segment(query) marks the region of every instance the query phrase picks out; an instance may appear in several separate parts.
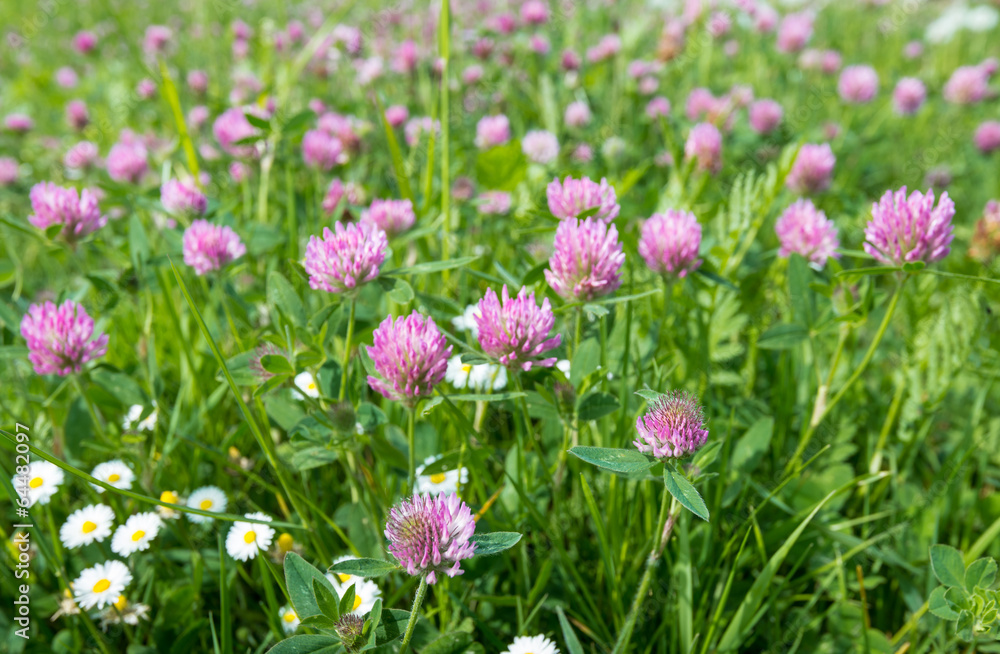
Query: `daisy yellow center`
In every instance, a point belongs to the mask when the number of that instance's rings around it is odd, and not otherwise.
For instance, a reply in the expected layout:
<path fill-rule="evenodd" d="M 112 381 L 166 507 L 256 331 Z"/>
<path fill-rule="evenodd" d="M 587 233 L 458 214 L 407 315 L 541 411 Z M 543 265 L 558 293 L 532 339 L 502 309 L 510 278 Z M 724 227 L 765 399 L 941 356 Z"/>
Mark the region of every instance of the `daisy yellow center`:
<path fill-rule="evenodd" d="M 445 473 L 432 474 L 430 478 L 431 482 L 435 484 L 439 484 L 443 483 L 446 479 Z"/>
<path fill-rule="evenodd" d="M 124 595 L 120 595 L 114 603 L 115 608 L 121 611 L 125 609 L 127 605 L 127 600 Z"/>
<path fill-rule="evenodd" d="M 203 510 L 208 510 L 213 506 L 213 502 L 209 499 L 205 499 L 199 504 L 199 508 Z"/>
<path fill-rule="evenodd" d="M 255 542 L 256 538 L 256 534 L 252 531 L 248 531 L 244 536 L 245 543 L 249 544 Z"/>
<path fill-rule="evenodd" d="M 90 521 L 85 521 L 82 526 L 82 533 L 87 534 L 95 530 L 97 526 L 94 522 Z"/>
<path fill-rule="evenodd" d="M 341 583 L 346 583 L 351 577 L 352 576 L 348 574 L 338 573 L 337 576 L 339 579 Z"/>
<path fill-rule="evenodd" d="M 297 617 L 295 613 L 291 611 L 287 611 L 283 617 L 283 620 L 288 623 L 291 623 L 295 621 Z"/>
<path fill-rule="evenodd" d="M 110 581 L 106 579 L 100 579 L 93 587 L 93 593 L 100 593 L 105 591 L 109 589 L 111 585 Z"/>
<path fill-rule="evenodd" d="M 29 486 L 34 489 L 39 488 L 43 483 L 43 479 L 40 477 L 34 477 L 29 482 Z"/>
<path fill-rule="evenodd" d="M 307 389 L 310 390 L 316 390 L 317 386 L 315 382 L 311 382 L 307 385 Z"/>
<path fill-rule="evenodd" d="M 294 543 L 294 539 L 290 534 L 286 533 L 282 533 L 279 537 L 277 541 L 279 549 L 284 552 L 289 552 L 292 548 Z"/>
<path fill-rule="evenodd" d="M 178 496 L 176 492 L 170 491 L 164 491 L 160 497 L 160 501 L 165 503 L 174 504 L 178 502 Z"/>
<path fill-rule="evenodd" d="M 132 534 L 132 541 L 137 542 L 144 537 L 146 532 L 142 530 L 138 530 Z"/>
<path fill-rule="evenodd" d="M 463 364 L 462 367 L 462 371 L 467 374 L 471 372 L 473 366 L 470 364 Z"/>
<path fill-rule="evenodd" d="M 108 481 L 112 483 L 119 481 L 121 477 L 118 473 L 113 473 L 108 476 Z"/>
<path fill-rule="evenodd" d="M 362 600 L 360 596 L 355 596 L 355 597 L 353 605 L 353 610 L 357 610 L 360 606 L 362 604 Z"/>

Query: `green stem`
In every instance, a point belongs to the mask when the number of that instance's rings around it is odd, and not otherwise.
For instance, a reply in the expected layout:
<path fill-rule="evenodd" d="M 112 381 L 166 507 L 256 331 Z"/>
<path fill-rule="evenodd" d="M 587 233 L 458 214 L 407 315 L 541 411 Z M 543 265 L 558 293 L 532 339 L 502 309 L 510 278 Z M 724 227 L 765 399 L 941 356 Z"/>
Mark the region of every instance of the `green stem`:
<path fill-rule="evenodd" d="M 348 369 L 354 328 L 355 318 L 356 298 L 352 297 L 350 304 L 347 335 L 346 336 L 344 352 L 342 360 L 342 372 L 340 386 L 338 394 L 338 401 L 343 401 L 345 397 L 348 377 Z"/>
<path fill-rule="evenodd" d="M 415 596 L 414 601 L 399 652 L 399 654 L 405 654 L 410 643 L 418 616 L 419 610 L 427 590 L 427 582 L 425 577 L 422 577 Z"/>
<path fill-rule="evenodd" d="M 582 334 L 582 317 L 583 311 L 582 307 L 576 308 L 576 314 L 574 336 L 574 343 L 570 358 L 577 353 L 580 345 Z"/>
<path fill-rule="evenodd" d="M 785 468 L 784 474 L 789 474 L 798 464 L 818 426 L 851 387 L 860 377 L 872 359 L 887 330 L 900 298 L 902 290 L 909 276 L 903 278 L 895 288 L 888 307 L 876 335 L 860 363 L 855 369 L 851 376 L 829 402 L 824 405 L 824 399 L 827 388 L 822 386 L 819 390 L 810 422 L 799 441 L 797 448 Z"/>
<path fill-rule="evenodd" d="M 451 222 L 450 209 L 450 166 L 449 137 L 450 128 L 449 101 L 450 15 L 450 3 L 444 0 L 441 4 L 440 37 L 440 57 L 442 62 L 441 83 L 441 147 L 442 151 L 441 162 L 441 207 L 443 218 L 442 260 L 449 259 Z M 447 285 L 450 271 L 445 270 L 443 280 Z"/>
<path fill-rule="evenodd" d="M 237 347 L 240 352 L 244 351 L 244 347 L 234 320 L 231 313 L 226 300 L 226 292 L 224 286 L 224 282 L 221 276 L 215 279 L 215 285 L 217 289 L 218 299 Z"/>
<path fill-rule="evenodd" d="M 104 431 L 102 427 L 100 419 L 95 407 L 90 399 L 86 394 L 79 379 L 78 375 L 72 375 L 73 383 L 76 390 L 84 400 L 94 426 L 95 434 L 103 439 L 104 437 Z"/>
<path fill-rule="evenodd" d="M 668 503 L 671 497 L 665 486 L 664 488 L 653 546 L 647 559 L 643 575 L 637 592 L 621 632 L 613 650 L 611 654 L 621 654 L 626 651 L 642 604 L 648 592 L 652 579 L 654 571 L 658 565 L 660 557 L 661 541 L 668 514 Z"/>
<path fill-rule="evenodd" d="M 407 430 L 408 448 L 408 488 L 411 494 L 415 491 L 415 471 L 416 467 L 415 440 L 415 408 L 411 406 L 408 410 Z"/>
<path fill-rule="evenodd" d="M 517 444 L 518 478 L 523 488 L 529 488 L 525 483 L 527 476 L 526 471 L 525 444 L 525 439 L 530 438 L 531 432 L 530 420 L 522 382 L 519 373 L 512 373 L 513 381 L 517 392 L 522 393 L 520 400 L 523 428 L 523 432 L 517 430 Z M 531 486 L 533 489 L 533 482 Z"/>

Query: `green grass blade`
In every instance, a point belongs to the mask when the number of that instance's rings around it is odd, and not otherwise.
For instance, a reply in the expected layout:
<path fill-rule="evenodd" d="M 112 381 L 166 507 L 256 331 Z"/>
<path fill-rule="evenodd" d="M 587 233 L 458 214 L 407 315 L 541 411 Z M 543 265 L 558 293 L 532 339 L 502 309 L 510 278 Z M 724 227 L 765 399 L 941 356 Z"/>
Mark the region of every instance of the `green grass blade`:
<path fill-rule="evenodd" d="M 383 105 L 377 94 L 375 94 L 375 101 L 380 121 L 384 129 L 390 153 L 392 165 L 399 189 L 401 194 L 404 199 L 414 200 L 408 176 L 406 172 L 405 165 L 399 144 L 393 128 L 386 119 L 385 112 Z"/>
<path fill-rule="evenodd" d="M 192 176 L 195 183 L 200 187 L 199 167 L 196 152 L 188 130 L 178 94 L 165 62 L 161 60 L 159 64 L 163 93 L 170 106 L 178 132 L 180 141 L 185 153 L 188 169 Z"/>
<path fill-rule="evenodd" d="M 735 651 L 750 632 L 759 618 L 758 609 L 770 590 L 771 582 L 792 548 L 813 518 L 836 493 L 836 491 L 830 493 L 820 501 L 792 533 L 780 548 L 771 557 L 738 607 L 721 639 L 718 649 L 720 652 Z"/>

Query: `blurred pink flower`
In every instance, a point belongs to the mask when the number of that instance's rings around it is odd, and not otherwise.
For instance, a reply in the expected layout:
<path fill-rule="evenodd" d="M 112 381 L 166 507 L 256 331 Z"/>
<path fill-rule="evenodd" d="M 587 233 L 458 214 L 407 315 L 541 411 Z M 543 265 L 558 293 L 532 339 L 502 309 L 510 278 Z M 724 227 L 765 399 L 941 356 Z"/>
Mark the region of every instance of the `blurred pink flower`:
<path fill-rule="evenodd" d="M 546 23 L 549 19 L 549 12 L 547 4 L 541 0 L 528 0 L 521 6 L 520 13 L 521 18 L 526 24 L 533 25 L 538 25 Z"/>
<path fill-rule="evenodd" d="M 207 90 L 209 81 L 207 73 L 201 70 L 193 70 L 187 73 L 186 81 L 189 87 L 192 91 L 198 94 L 204 94 Z"/>
<path fill-rule="evenodd" d="M 904 77 L 898 81 L 893 93 L 893 105 L 896 113 L 902 115 L 910 115 L 916 113 L 923 104 L 926 98 L 926 88 L 920 79 L 909 77 Z"/>
<path fill-rule="evenodd" d="M 415 70 L 418 62 L 419 55 L 416 43 L 412 40 L 405 40 L 399 44 L 393 53 L 392 64 L 392 68 L 395 72 L 402 73 L 409 73 Z"/>
<path fill-rule="evenodd" d="M 721 134 L 715 126 L 709 123 L 698 123 L 691 129 L 684 148 L 685 158 L 690 161 L 695 161 L 699 170 L 717 174 L 722 168 L 722 139 Z"/>
<path fill-rule="evenodd" d="M 75 188 L 64 188 L 50 182 L 41 182 L 33 186 L 30 192 L 30 198 L 33 214 L 28 216 L 28 221 L 35 227 L 44 231 L 54 225 L 63 225 L 60 235 L 68 242 L 74 243 L 89 234 L 96 231 L 106 225 L 108 218 L 100 213 L 97 192 L 85 188 L 80 194 Z"/>
<path fill-rule="evenodd" d="M 710 16 L 707 25 L 708 33 L 714 38 L 719 38 L 727 34 L 732 29 L 732 20 L 729 14 L 724 11 L 714 11 Z"/>
<path fill-rule="evenodd" d="M 191 180 L 170 179 L 161 186 L 161 203 L 168 212 L 176 215 L 197 216 L 203 215 L 207 207 L 207 199 L 204 195 Z"/>
<path fill-rule="evenodd" d="M 197 275 L 201 276 L 211 271 L 218 270 L 246 254 L 246 248 L 236 233 L 229 226 L 217 226 L 205 220 L 195 220 L 185 231 L 183 237 L 183 250 L 184 262 L 195 269 Z"/>
<path fill-rule="evenodd" d="M 781 105 L 774 100 L 770 99 L 761 99 L 751 104 L 748 111 L 749 121 L 751 127 L 757 134 L 766 134 L 777 128 L 783 117 L 783 111 Z"/>
<path fill-rule="evenodd" d="M 58 306 L 51 302 L 30 305 L 21 322 L 20 329 L 21 335 L 26 339 L 30 360 L 37 375 L 53 374 L 64 376 L 81 371 L 84 364 L 106 354 L 109 337 L 105 334 L 94 334 L 94 322 L 82 305 L 67 299 L 63 304 Z"/>
<path fill-rule="evenodd" d="M 99 151 L 96 145 L 89 141 L 81 141 L 70 148 L 64 156 L 64 164 L 69 168 L 77 170 L 85 169 L 99 164 Z"/>
<path fill-rule="evenodd" d="M 776 223 L 775 230 L 781 243 L 780 256 L 787 257 L 794 253 L 799 254 L 821 269 L 830 257 L 839 258 L 840 254 L 835 251 L 839 246 L 836 226 L 824 213 L 816 208 L 809 199 L 799 199 L 785 210 Z"/>
<path fill-rule="evenodd" d="M 198 131 L 207 121 L 210 116 L 208 108 L 203 105 L 197 105 L 190 110 L 187 118 L 188 124 L 192 130 Z"/>
<path fill-rule="evenodd" d="M 30 131 L 34 126 L 34 122 L 31 117 L 24 114 L 15 113 L 9 114 L 4 118 L 4 124 L 7 129 L 13 132 L 24 133 Z"/>
<path fill-rule="evenodd" d="M 806 144 L 801 147 L 791 170 L 786 179 L 786 183 L 789 188 L 799 193 L 811 193 L 825 190 L 829 188 L 836 159 L 829 144 Z"/>
<path fill-rule="evenodd" d="M 603 177 L 598 184 L 587 177 L 576 179 L 567 176 L 562 182 L 556 177 L 547 187 L 546 192 L 548 205 L 551 213 L 560 219 L 576 218 L 592 209 L 597 209 L 593 216 L 597 219 L 607 223 L 612 222 L 618 216 L 620 209 L 614 188 Z"/>
<path fill-rule="evenodd" d="M 979 125 L 974 134 L 974 142 L 976 146 L 982 153 L 987 154 L 995 150 L 1000 149 L 1000 122 L 996 121 L 985 121 Z"/>
<path fill-rule="evenodd" d="M 149 25 L 146 30 L 143 41 L 143 48 L 146 54 L 153 56 L 163 53 L 166 49 L 173 37 L 173 31 L 168 27 L 161 25 Z"/>
<path fill-rule="evenodd" d="M 854 104 L 864 104 L 873 100 L 877 93 L 879 81 L 877 73 L 872 67 L 865 65 L 855 65 L 844 68 L 838 82 L 838 91 L 841 98 L 846 102 Z"/>
<path fill-rule="evenodd" d="M 146 78 L 139 82 L 136 88 L 136 94 L 143 99 L 151 99 L 156 93 L 156 84 L 150 79 Z"/>
<path fill-rule="evenodd" d="M 378 227 L 390 236 L 394 236 L 411 228 L 415 221 L 415 215 L 412 203 L 409 199 L 374 199 L 368 208 L 362 212 L 361 221 L 370 223 Z"/>
<path fill-rule="evenodd" d="M 813 35 L 813 26 L 814 16 L 809 12 L 800 12 L 786 15 L 781 21 L 777 38 L 777 49 L 781 52 L 788 53 L 797 52 L 803 49 Z M 760 23 L 758 18 L 758 29 L 760 29 Z"/>
<path fill-rule="evenodd" d="M 527 158 L 532 162 L 545 165 L 553 162 L 557 159 L 559 152 L 559 144 L 555 135 L 550 132 L 543 130 L 532 130 L 525 135 L 522 141 L 522 149 Z"/>
<path fill-rule="evenodd" d="M 77 86 L 78 82 L 78 76 L 74 69 L 65 65 L 57 70 L 55 76 L 57 84 L 63 88 L 73 88 Z"/>
<path fill-rule="evenodd" d="M 943 96 L 949 102 L 955 104 L 971 104 L 978 103 L 987 96 L 989 76 L 984 69 L 978 66 L 963 66 L 955 70 L 943 88 Z"/>
<path fill-rule="evenodd" d="M 608 34 L 601 38 L 598 44 L 588 49 L 586 53 L 586 58 L 589 63 L 598 63 L 614 56 L 621 50 L 621 39 L 615 34 Z"/>
<path fill-rule="evenodd" d="M 123 132 L 120 140 L 111 149 L 108 154 L 106 164 L 109 175 L 114 181 L 121 182 L 139 183 L 148 170 L 148 152 L 146 146 L 136 137 L 130 133 Z"/>
<path fill-rule="evenodd" d="M 511 210 L 512 199 L 509 193 L 501 191 L 487 191 L 480 194 L 477 199 L 480 213 L 487 215 L 505 215 Z"/>
<path fill-rule="evenodd" d="M 654 120 L 661 117 L 665 117 L 669 115 L 671 109 L 671 105 L 668 99 L 662 96 L 656 96 L 647 103 L 645 110 L 646 115 L 650 118 Z"/>
<path fill-rule="evenodd" d="M 73 38 L 72 44 L 75 50 L 81 54 L 86 54 L 92 51 L 97 46 L 97 37 L 93 32 L 84 30 L 76 33 Z"/>
<path fill-rule="evenodd" d="M 567 126 L 577 128 L 587 125 L 591 120 L 592 116 L 589 108 L 586 102 L 582 101 L 574 101 L 567 106 L 564 116 L 564 120 Z"/>
<path fill-rule="evenodd" d="M 501 113 L 500 115 L 486 116 L 479 120 L 477 125 L 475 143 L 479 149 L 485 149 L 506 143 L 510 138 L 510 127 L 508 118 Z"/>
<path fill-rule="evenodd" d="M 343 151 L 341 141 L 323 130 L 315 129 L 306 131 L 302 140 L 302 154 L 305 164 L 311 168 L 327 171 L 331 170 L 337 163 L 342 163 Z"/>
<path fill-rule="evenodd" d="M 80 100 L 71 100 L 66 107 L 66 112 L 67 120 L 72 127 L 77 130 L 81 130 L 86 127 L 89 122 L 89 113 L 86 104 Z"/>
<path fill-rule="evenodd" d="M 8 157 L 0 157 L 0 187 L 9 186 L 16 182 L 19 177 L 19 164 L 15 159 Z"/>
<path fill-rule="evenodd" d="M 402 105 L 392 105 L 385 110 L 385 116 L 386 120 L 391 126 L 396 127 L 400 126 L 408 119 L 409 115 L 408 109 Z"/>
<path fill-rule="evenodd" d="M 253 143 L 238 143 L 260 134 L 259 130 L 250 124 L 245 115 L 246 109 L 235 107 L 227 110 L 215 119 L 213 126 L 213 133 L 223 150 L 232 156 L 243 158 L 250 158 L 256 155 L 257 149 Z"/>
<path fill-rule="evenodd" d="M 655 213 L 643 223 L 639 240 L 638 251 L 645 261 L 650 270 L 661 275 L 676 278 L 683 278 L 695 270 L 702 264 L 698 256 L 702 234 L 701 227 L 693 213 L 671 209 L 663 213 Z"/>

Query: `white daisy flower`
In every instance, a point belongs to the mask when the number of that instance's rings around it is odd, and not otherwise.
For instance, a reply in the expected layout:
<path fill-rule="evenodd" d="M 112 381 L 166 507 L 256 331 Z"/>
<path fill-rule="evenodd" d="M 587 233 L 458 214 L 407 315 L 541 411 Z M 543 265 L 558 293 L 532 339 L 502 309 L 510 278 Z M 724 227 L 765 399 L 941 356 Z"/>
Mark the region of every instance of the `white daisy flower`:
<path fill-rule="evenodd" d="M 17 474 L 12 478 L 12 483 L 17 493 L 27 502 L 29 507 L 37 503 L 41 505 L 48 504 L 50 500 L 64 480 L 64 474 L 61 469 L 48 461 L 36 460 L 28 464 L 26 474 L 21 475 Z"/>
<path fill-rule="evenodd" d="M 513 641 L 506 651 L 501 654 L 559 654 L 560 651 L 554 642 L 542 635 L 535 636 L 521 636 L 515 637 Z"/>
<path fill-rule="evenodd" d="M 221 513 L 225 512 L 228 502 L 225 493 L 219 488 L 215 486 L 206 486 L 194 490 L 187 499 L 187 507 L 194 508 L 214 512 Z M 204 523 L 212 521 L 212 518 L 190 513 L 186 514 L 188 519 L 195 523 Z"/>
<path fill-rule="evenodd" d="M 448 360 L 447 366 L 445 374 L 445 378 L 455 389 L 463 389 L 467 387 L 469 379 L 474 367 L 473 364 L 462 363 L 461 359 L 461 355 L 455 355 Z"/>
<path fill-rule="evenodd" d="M 291 607 L 286 605 L 279 609 L 279 615 L 283 631 L 287 634 L 293 634 L 300 624 L 300 620 L 295 612 Z"/>
<path fill-rule="evenodd" d="M 117 459 L 98 464 L 91 473 L 91 476 L 116 488 L 130 490 L 135 477 L 134 473 L 129 466 L 122 461 Z M 105 492 L 104 488 L 95 484 L 90 485 L 99 493 Z"/>
<path fill-rule="evenodd" d="M 158 411 L 155 400 L 152 402 L 153 410 L 146 418 L 142 419 L 142 415 L 145 409 L 144 405 L 132 405 L 128 410 L 122 422 L 122 428 L 126 431 L 151 431 L 155 428 L 158 418 Z"/>
<path fill-rule="evenodd" d="M 563 359 L 565 360 L 557 360 L 556 367 L 561 371 L 562 371 L 567 378 L 570 376 L 571 366 L 571 361 Z"/>
<path fill-rule="evenodd" d="M 102 629 L 106 629 L 109 625 L 123 623 L 133 626 L 138 625 L 139 621 L 147 619 L 150 609 L 148 605 L 140 603 L 130 603 L 124 595 L 120 595 L 116 601 L 100 615 Z"/>
<path fill-rule="evenodd" d="M 474 317 L 479 314 L 478 304 L 470 304 L 465 309 L 462 315 L 452 318 L 451 322 L 454 328 L 460 331 L 470 331 L 473 337 L 478 337 L 478 325 Z"/>
<path fill-rule="evenodd" d="M 160 501 L 170 504 L 178 504 L 182 501 L 177 491 L 168 490 L 162 492 L 160 496 Z M 178 519 L 180 516 L 180 512 L 171 508 L 158 505 L 156 510 L 160 517 L 164 519 Z"/>
<path fill-rule="evenodd" d="M 306 371 L 295 376 L 293 382 L 298 391 L 292 390 L 292 396 L 296 399 L 303 399 L 302 393 L 311 398 L 318 398 L 320 394 L 319 388 L 313 375 L 311 372 Z"/>
<path fill-rule="evenodd" d="M 109 560 L 82 571 L 79 576 L 72 584 L 75 599 L 80 608 L 88 610 L 94 607 L 101 608 L 114 603 L 121 595 L 126 587 L 132 580 L 132 575 L 127 565 L 119 560 Z"/>
<path fill-rule="evenodd" d="M 255 558 L 259 551 L 267 551 L 270 546 L 276 531 L 270 526 L 263 524 L 244 522 L 235 522 L 228 533 L 226 540 L 226 550 L 234 560 L 245 561 Z M 245 514 L 245 517 L 258 520 L 271 521 L 271 517 L 259 512 Z"/>
<path fill-rule="evenodd" d="M 494 391 L 503 389 L 507 383 L 507 371 L 505 367 L 494 364 L 485 363 L 475 365 L 469 377 L 469 386 L 478 390 L 490 390 Z"/>
<path fill-rule="evenodd" d="M 359 616 L 363 616 L 370 612 L 376 600 L 382 597 L 381 589 L 373 582 L 367 579 L 347 575 L 351 578 L 351 581 L 341 584 L 334 581 L 334 587 L 339 597 L 342 598 L 349 588 L 353 586 L 355 595 L 353 605 L 351 612 Z"/>
<path fill-rule="evenodd" d="M 95 542 L 101 542 L 110 535 L 115 516 L 113 511 L 108 505 L 96 504 L 82 508 L 70 514 L 60 529 L 60 539 L 66 548 L 72 549 Z"/>
<path fill-rule="evenodd" d="M 125 523 L 117 528 L 112 539 L 111 547 L 112 551 L 125 558 L 135 552 L 147 550 L 151 541 L 155 538 L 163 523 L 161 518 L 153 512 L 144 512 L 130 516 Z"/>
<path fill-rule="evenodd" d="M 416 470 L 416 493 L 437 495 L 444 493 L 459 493 L 461 484 L 468 483 L 468 470 L 464 467 L 457 469 L 426 475 L 422 474 L 426 468 L 440 459 L 440 455 L 428 457 Z"/>

